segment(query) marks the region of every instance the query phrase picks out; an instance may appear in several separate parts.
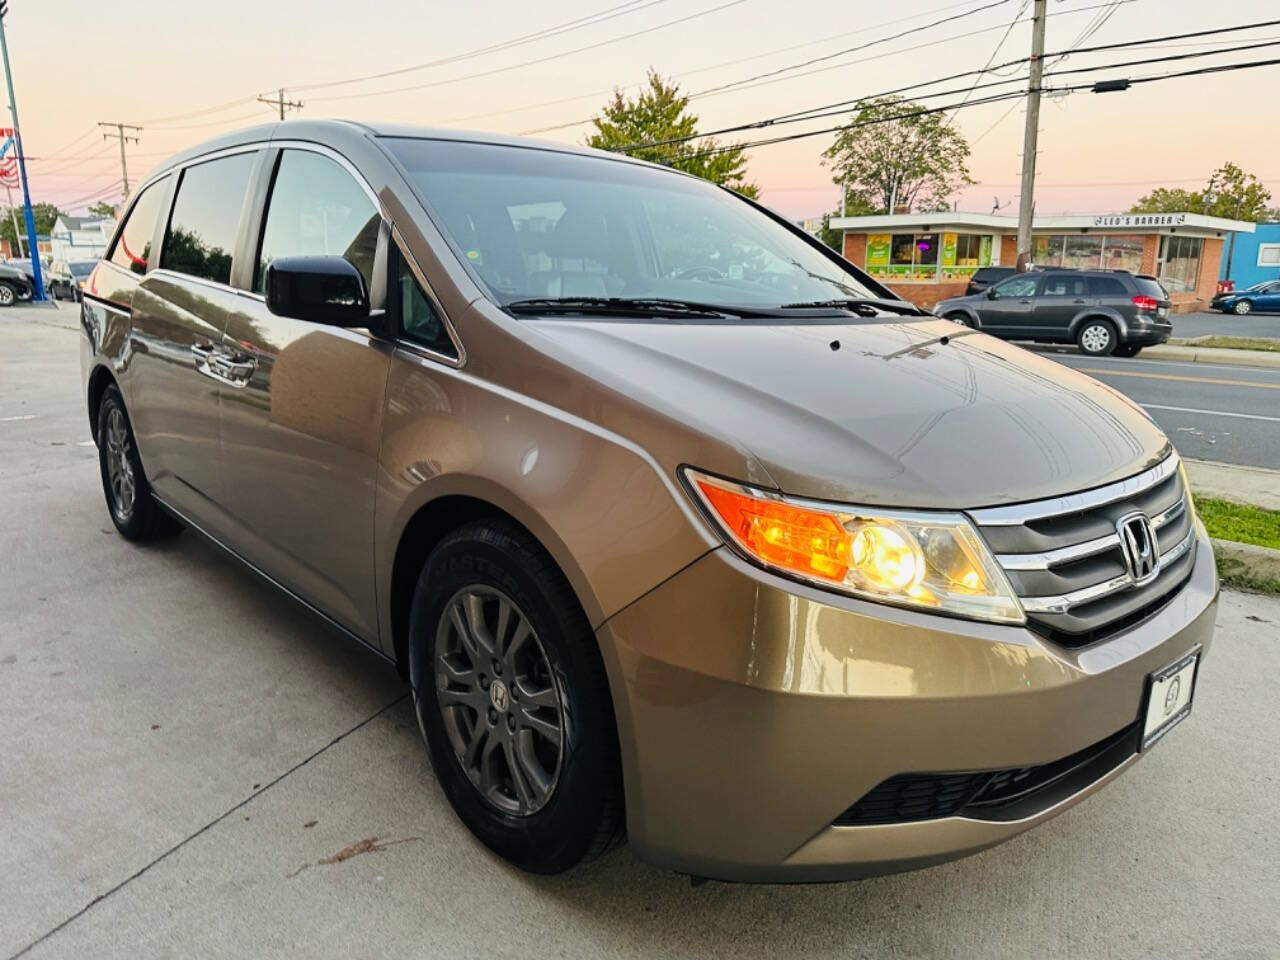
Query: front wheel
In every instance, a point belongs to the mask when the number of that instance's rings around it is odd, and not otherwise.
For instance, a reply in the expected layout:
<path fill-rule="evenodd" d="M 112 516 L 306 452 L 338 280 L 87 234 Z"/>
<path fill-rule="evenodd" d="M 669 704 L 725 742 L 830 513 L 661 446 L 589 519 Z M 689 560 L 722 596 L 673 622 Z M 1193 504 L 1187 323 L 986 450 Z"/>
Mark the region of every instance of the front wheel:
<path fill-rule="evenodd" d="M 514 864 L 534 873 L 558 873 L 605 851 L 619 836 L 623 825 L 619 752 L 610 694 L 595 636 L 566 579 L 540 544 L 512 522 L 494 521 L 472 523 L 447 536 L 432 552 L 416 585 L 410 624 L 409 671 L 416 713 L 437 777 L 457 815 L 484 844 Z"/>
<path fill-rule="evenodd" d="M 18 298 L 16 290 L 9 283 L 0 283 L 0 306 L 8 307 L 14 305 Z"/>
<path fill-rule="evenodd" d="M 1247 300 L 1241 300 L 1236 302 L 1233 308 L 1233 312 L 1237 315 L 1244 316 L 1252 312 L 1253 306 L 1251 301 Z"/>
<path fill-rule="evenodd" d="M 1077 344 L 1082 353 L 1093 356 L 1104 356 L 1112 354 L 1117 346 L 1117 338 L 1115 328 L 1109 321 L 1097 319 L 1085 321 L 1080 328 L 1077 334 Z"/>
<path fill-rule="evenodd" d="M 972 327 L 973 323 L 967 314 L 960 312 L 953 312 L 946 315 L 945 318 L 954 322 L 962 326 Z"/>

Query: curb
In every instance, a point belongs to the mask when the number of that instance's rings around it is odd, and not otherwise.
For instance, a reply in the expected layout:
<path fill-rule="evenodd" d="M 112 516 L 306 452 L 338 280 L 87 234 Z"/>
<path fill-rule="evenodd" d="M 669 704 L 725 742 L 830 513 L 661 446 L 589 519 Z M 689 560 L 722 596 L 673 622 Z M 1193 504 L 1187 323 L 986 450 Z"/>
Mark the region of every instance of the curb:
<path fill-rule="evenodd" d="M 1243 366 L 1280 369 L 1280 352 L 1273 352 L 1239 349 L 1180 346 L 1166 344 L 1144 348 L 1138 359 L 1152 359 L 1191 363 L 1210 363 L 1222 365 Z M 1048 344 L 1019 341 L 1009 341 L 1019 346 L 1037 353 L 1069 353 L 1084 357 L 1074 346 L 1062 344 Z"/>
<path fill-rule="evenodd" d="M 1280 550 L 1272 549 L 1250 544 L 1213 539 L 1212 543 L 1221 579 L 1228 585 L 1276 592 L 1280 584 Z"/>

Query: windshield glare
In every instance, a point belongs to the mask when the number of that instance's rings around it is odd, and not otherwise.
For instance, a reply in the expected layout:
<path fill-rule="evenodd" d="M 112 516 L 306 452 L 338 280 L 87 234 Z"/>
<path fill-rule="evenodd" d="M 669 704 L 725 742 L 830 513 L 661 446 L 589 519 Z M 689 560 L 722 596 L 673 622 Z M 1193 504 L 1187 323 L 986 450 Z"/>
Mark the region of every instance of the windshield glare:
<path fill-rule="evenodd" d="M 775 307 L 796 302 L 882 296 L 854 273 L 847 271 L 761 212 L 705 181 L 635 164 L 544 150 L 441 140 L 389 138 L 385 141 L 425 198 L 443 232 L 502 305 L 523 299 L 573 297 L 664 298 L 741 307 Z"/>

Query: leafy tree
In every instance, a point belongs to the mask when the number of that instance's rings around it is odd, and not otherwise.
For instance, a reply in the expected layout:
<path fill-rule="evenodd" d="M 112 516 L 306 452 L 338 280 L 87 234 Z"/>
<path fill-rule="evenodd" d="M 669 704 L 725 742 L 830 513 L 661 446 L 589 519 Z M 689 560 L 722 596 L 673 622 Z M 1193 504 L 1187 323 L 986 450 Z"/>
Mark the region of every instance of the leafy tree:
<path fill-rule="evenodd" d="M 949 209 L 949 199 L 959 187 L 973 183 L 966 164 L 971 151 L 966 139 L 949 125 L 942 113 L 925 113 L 925 107 L 894 95 L 861 102 L 858 111 L 823 155 L 825 164 L 831 168 L 834 183 L 847 186 L 851 202 L 857 201 L 876 213 L 891 212 L 891 204 L 911 210 L 918 207 L 928 210 Z"/>
<path fill-rule="evenodd" d="M 626 99 L 620 89 L 615 89 L 613 96 L 593 122 L 596 129 L 587 139 L 587 144 L 595 148 L 614 151 L 636 144 L 680 139 L 680 143 L 667 143 L 628 152 L 633 157 L 665 165 L 706 179 L 753 198 L 758 194 L 758 187 L 747 180 L 745 155 L 741 147 L 723 144 L 714 138 L 683 139 L 697 136 L 698 117 L 688 111 L 689 96 L 681 95 L 677 83 L 667 81 L 651 68 L 647 86 L 635 99 Z"/>
<path fill-rule="evenodd" d="M 1130 208 L 1129 213 L 1152 213 L 1197 212 L 1201 202 L 1199 194 L 1180 188 L 1168 188 L 1160 187 L 1143 196 Z"/>
<path fill-rule="evenodd" d="M 102 217 L 115 217 L 115 209 L 111 204 L 104 201 L 99 201 L 88 208 L 88 213 L 93 216 Z"/>
<path fill-rule="evenodd" d="M 0 220 L 0 240 L 7 240 L 16 257 L 20 248 L 25 254 L 27 245 L 27 237 L 24 210 L 20 205 L 11 210 L 5 209 Z M 33 204 L 33 216 L 37 235 L 48 235 L 61 212 L 55 205 L 47 203 Z M 21 246 L 16 242 L 14 230 L 15 214 L 21 238 Z"/>
<path fill-rule="evenodd" d="M 1157 188 L 1142 197 L 1131 209 L 1132 213 L 1155 212 L 1188 212 L 1253 222 L 1265 219 L 1270 215 L 1267 205 L 1272 195 L 1255 175 L 1246 173 L 1234 163 L 1228 162 L 1213 173 L 1202 190 L 1190 191 L 1179 188 Z"/>

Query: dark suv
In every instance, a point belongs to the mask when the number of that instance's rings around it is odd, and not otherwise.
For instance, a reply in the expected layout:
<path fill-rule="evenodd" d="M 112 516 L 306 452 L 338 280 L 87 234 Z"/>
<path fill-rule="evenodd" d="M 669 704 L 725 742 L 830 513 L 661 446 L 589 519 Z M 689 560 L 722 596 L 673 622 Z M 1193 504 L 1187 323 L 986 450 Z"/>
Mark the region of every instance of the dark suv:
<path fill-rule="evenodd" d="M 989 266 L 979 268 L 972 276 L 965 291 L 966 296 L 980 293 L 997 283 L 1017 273 L 1015 266 Z"/>
<path fill-rule="evenodd" d="M 1168 294 L 1155 278 L 1121 271 L 1083 271 L 1050 269 L 1013 275 L 981 293 L 940 301 L 934 311 L 939 315 L 1005 339 L 1077 344 L 1083 354 L 1134 357 L 1144 346 L 1166 342 L 1172 333 Z"/>

